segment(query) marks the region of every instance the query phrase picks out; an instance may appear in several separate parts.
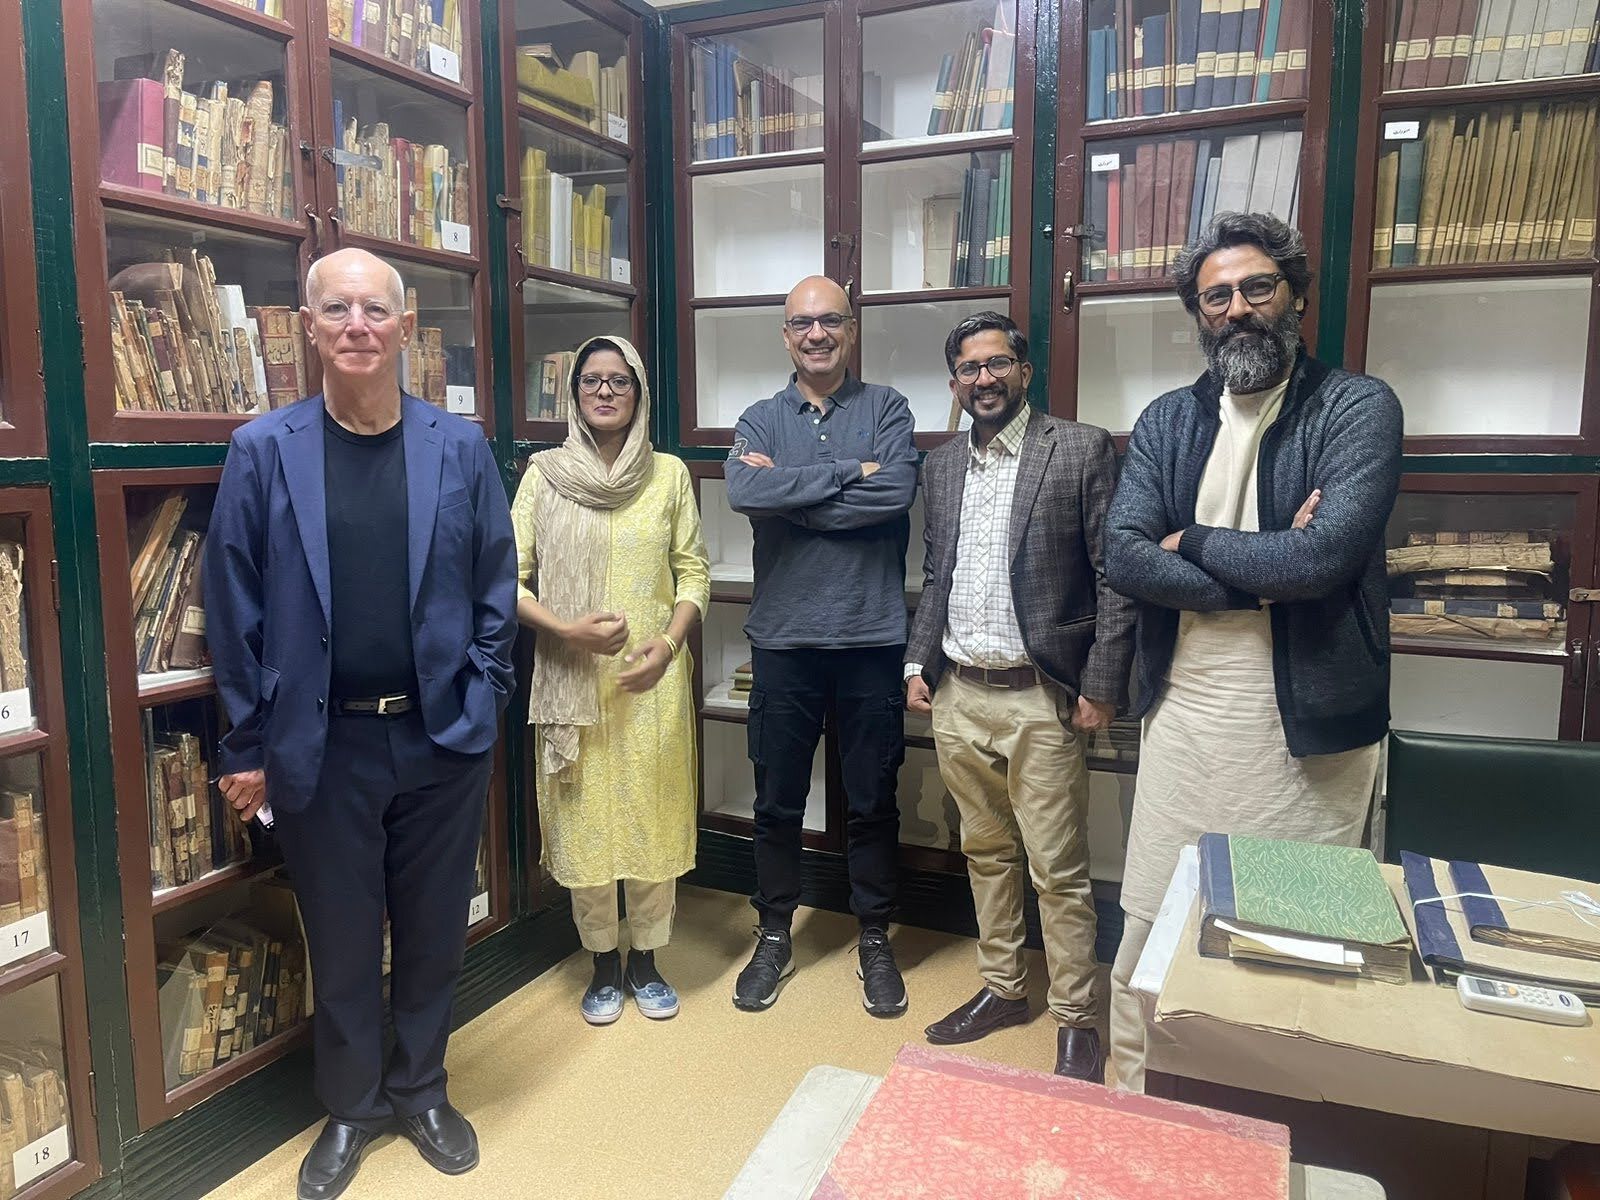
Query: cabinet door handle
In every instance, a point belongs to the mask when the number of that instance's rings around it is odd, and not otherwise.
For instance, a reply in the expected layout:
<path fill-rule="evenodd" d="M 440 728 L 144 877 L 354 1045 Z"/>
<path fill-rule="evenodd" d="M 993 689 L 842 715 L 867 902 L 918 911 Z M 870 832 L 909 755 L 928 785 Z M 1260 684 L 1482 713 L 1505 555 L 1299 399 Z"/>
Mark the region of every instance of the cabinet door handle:
<path fill-rule="evenodd" d="M 320 253 L 322 246 L 322 226 L 321 219 L 316 212 L 313 206 L 308 204 L 304 208 L 304 214 L 311 227 L 315 248 Z"/>
<path fill-rule="evenodd" d="M 513 243 L 513 249 L 519 264 L 518 278 L 519 282 L 526 279 L 528 275 L 527 262 L 520 238 Z"/>
<path fill-rule="evenodd" d="M 339 215 L 339 209 L 335 206 L 330 206 L 326 211 L 326 215 L 333 232 L 335 238 L 342 241 L 342 221 Z"/>
<path fill-rule="evenodd" d="M 853 309 L 855 305 L 855 281 L 853 275 L 845 281 L 844 289 L 848 303 Z"/>
<path fill-rule="evenodd" d="M 1075 273 L 1069 269 L 1062 275 L 1062 310 L 1068 312 L 1072 311 L 1075 300 Z"/>
<path fill-rule="evenodd" d="M 1568 682 L 1571 687 L 1581 688 L 1584 683 L 1588 647 L 1582 638 L 1576 638 L 1571 641 L 1568 666 Z"/>

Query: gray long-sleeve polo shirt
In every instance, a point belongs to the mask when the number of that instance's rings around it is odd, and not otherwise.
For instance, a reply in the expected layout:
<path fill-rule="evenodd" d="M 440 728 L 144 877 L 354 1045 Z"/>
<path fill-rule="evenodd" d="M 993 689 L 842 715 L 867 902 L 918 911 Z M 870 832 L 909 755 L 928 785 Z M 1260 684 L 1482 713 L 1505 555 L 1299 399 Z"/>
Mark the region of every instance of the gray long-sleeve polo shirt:
<path fill-rule="evenodd" d="M 905 644 L 906 637 L 905 562 L 918 459 L 913 441 L 914 423 L 907 399 L 894 389 L 846 378 L 824 414 L 805 401 L 792 374 L 786 389 L 749 407 L 737 423 L 735 444 L 725 468 L 730 506 L 751 519 L 754 536 L 754 587 L 745 634 L 753 646 L 764 649 L 833 648 Z M 755 452 L 766 454 L 776 467 L 748 467 L 738 457 Z M 876 462 L 881 469 L 863 479 L 861 463 Z"/>

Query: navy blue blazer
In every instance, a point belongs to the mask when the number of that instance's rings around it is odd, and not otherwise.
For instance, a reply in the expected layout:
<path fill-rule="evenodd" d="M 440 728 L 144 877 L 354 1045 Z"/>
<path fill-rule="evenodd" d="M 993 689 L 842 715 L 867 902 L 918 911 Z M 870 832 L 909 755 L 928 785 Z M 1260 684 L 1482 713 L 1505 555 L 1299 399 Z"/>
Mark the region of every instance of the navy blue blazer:
<path fill-rule="evenodd" d="M 211 518 L 203 562 L 207 632 L 217 688 L 232 727 L 221 741 L 220 768 L 224 774 L 264 768 L 268 800 L 278 811 L 302 811 L 315 793 L 324 756 L 331 668 L 331 597 L 324 466 L 324 401 L 320 394 L 254 419 L 234 432 Z M 413 647 L 425 729 L 436 745 L 466 755 L 491 749 L 515 678 L 510 652 L 515 635 L 516 550 L 506 493 L 488 442 L 475 425 L 406 394 L 402 420 L 409 503 L 409 577 Z"/>

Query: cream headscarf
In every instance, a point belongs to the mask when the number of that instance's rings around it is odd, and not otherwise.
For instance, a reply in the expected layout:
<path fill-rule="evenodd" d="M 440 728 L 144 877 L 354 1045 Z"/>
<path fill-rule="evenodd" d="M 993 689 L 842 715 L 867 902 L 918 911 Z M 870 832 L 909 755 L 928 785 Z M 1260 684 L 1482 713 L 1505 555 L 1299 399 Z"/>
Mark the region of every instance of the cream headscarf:
<path fill-rule="evenodd" d="M 638 381 L 633 421 L 616 462 L 607 468 L 575 394 L 572 399 L 568 436 L 563 446 L 536 454 L 533 461 L 541 479 L 535 515 L 539 599 L 560 620 L 569 620 L 601 610 L 609 561 L 607 513 L 629 502 L 649 482 L 653 461 L 650 437 L 650 394 L 643 362 L 633 344 L 619 337 L 590 338 L 577 350 L 576 361 L 582 364 L 585 350 L 597 340 L 615 344 Z M 598 722 L 598 678 L 594 654 L 569 647 L 558 638 L 539 636 L 532 677 L 529 722 L 538 726 L 541 734 L 540 774 L 559 775 L 578 758 L 579 728 Z"/>

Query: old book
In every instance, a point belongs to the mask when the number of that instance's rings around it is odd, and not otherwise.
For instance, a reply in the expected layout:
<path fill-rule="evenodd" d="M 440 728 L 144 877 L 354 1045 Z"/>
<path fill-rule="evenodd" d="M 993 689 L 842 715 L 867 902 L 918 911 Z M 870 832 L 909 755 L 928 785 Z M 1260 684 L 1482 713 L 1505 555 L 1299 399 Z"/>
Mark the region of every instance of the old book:
<path fill-rule="evenodd" d="M 248 211 L 262 215 L 269 215 L 268 197 L 271 184 L 270 145 L 274 96 L 272 83 L 266 79 L 250 84 L 244 126 L 245 148 L 241 152 L 248 160 L 248 184 L 244 197 L 244 206 Z"/>
<path fill-rule="evenodd" d="M 1285 1127 L 1151 1097 L 1113 1093 L 1093 1084 L 906 1045 L 830 1163 L 813 1196 L 818 1200 L 907 1195 L 910 1179 L 929 1195 L 971 1197 L 1040 1195 L 1039 1179 L 1070 1180 L 1071 1194 L 1107 1198 L 1143 1195 L 1150 1180 L 1181 1180 L 1184 1200 L 1281 1200 L 1289 1194 L 1289 1139 Z"/>
<path fill-rule="evenodd" d="M 43 911 L 48 903 L 48 891 L 41 886 L 41 874 L 45 867 L 45 853 L 43 823 L 35 808 L 35 798 L 32 792 L 18 788 L 0 789 L 0 819 L 9 822 L 10 830 L 7 840 L 11 842 L 19 920 Z"/>
<path fill-rule="evenodd" d="M 1155 189 L 1157 147 L 1145 141 L 1136 148 L 1134 172 L 1135 184 L 1135 199 L 1134 252 L 1132 268 L 1134 278 L 1149 278 L 1152 274 L 1152 245 L 1154 221 L 1153 197 Z"/>
<path fill-rule="evenodd" d="M 1228 136 L 1224 141 L 1218 185 L 1213 212 L 1247 211 L 1260 135 L 1254 134 Z"/>
<path fill-rule="evenodd" d="M 1566 636 L 1565 619 L 1504 617 L 1490 616 L 1390 613 L 1390 633 L 1396 637 L 1477 639 L 1539 641 L 1564 640 Z"/>
<path fill-rule="evenodd" d="M 0 540 L 0 690 L 9 692 L 29 687 L 29 675 L 25 642 L 24 583 L 24 549 L 20 543 Z"/>
<path fill-rule="evenodd" d="M 1495 567 L 1546 573 L 1554 569 L 1550 542 L 1537 543 L 1411 546 L 1391 548 L 1386 553 L 1387 570 L 1390 577 L 1421 571 L 1456 570 L 1471 568 Z"/>
<path fill-rule="evenodd" d="M 1246 211 L 1257 212 L 1271 212 L 1276 185 L 1278 166 L 1283 153 L 1286 135 L 1282 130 L 1265 130 L 1258 135 L 1257 152 L 1251 175 Z"/>
<path fill-rule="evenodd" d="M 1597 127 L 1596 105 L 1592 102 L 1586 105 L 1580 138 L 1581 156 L 1576 173 L 1573 195 L 1562 236 L 1560 258 L 1582 257 L 1592 253 L 1595 238 L 1596 198 L 1595 189 L 1587 184 L 1595 175 L 1597 148 Z"/>
<path fill-rule="evenodd" d="M 1173 184 L 1173 141 L 1164 138 L 1156 147 L 1153 178 L 1150 271 L 1152 278 L 1164 275 L 1169 259 L 1167 228 L 1171 206 L 1171 192 Z"/>
<path fill-rule="evenodd" d="M 173 492 L 164 498 L 156 507 L 130 527 L 130 548 L 137 547 L 130 569 L 130 588 L 134 610 L 142 606 L 163 554 L 168 548 L 188 503 L 186 496 L 180 492 Z"/>
<path fill-rule="evenodd" d="M 1502 47 L 1498 81 L 1520 80 L 1526 77 L 1534 48 L 1535 24 L 1543 0 L 1512 0 Z"/>
<path fill-rule="evenodd" d="M 1491 111 L 1489 119 L 1490 143 L 1483 174 L 1482 189 L 1475 216 L 1478 226 L 1475 234 L 1469 234 L 1468 240 L 1472 250 L 1472 261 L 1492 261 L 1496 255 L 1495 228 L 1503 208 L 1506 170 L 1510 159 L 1515 129 L 1515 113 L 1510 107 L 1500 106 Z"/>
<path fill-rule="evenodd" d="M 163 133 L 164 125 L 164 97 L 161 82 L 143 78 L 117 80 L 98 84 L 97 90 L 100 124 L 100 149 L 101 177 L 109 183 L 161 192 L 164 185 Z"/>
<path fill-rule="evenodd" d="M 1480 0 L 1480 20 L 1479 37 L 1475 40 L 1474 55 L 1467 81 L 1474 83 L 1495 82 L 1498 78 L 1507 25 L 1511 12 L 1512 0 Z"/>
<path fill-rule="evenodd" d="M 1506 224 L 1497 244 L 1497 261 L 1514 261 L 1518 253 L 1531 243 L 1531 225 L 1526 209 L 1532 182 L 1531 173 L 1541 147 L 1544 132 L 1542 105 L 1536 101 L 1519 105 L 1518 131 L 1520 135 L 1516 160 L 1513 166 L 1506 208 Z M 1529 221 L 1530 227 L 1525 235 L 1523 227 Z"/>
<path fill-rule="evenodd" d="M 1566 613 L 1560 603 L 1538 600 L 1523 601 L 1507 600 L 1488 600 L 1466 597 L 1423 598 L 1419 597 L 1393 597 L 1390 601 L 1391 614 L 1412 615 L 1515 618 L 1543 621 L 1562 619 Z"/>
<path fill-rule="evenodd" d="M 1433 88 L 1445 86 L 1452 68 L 1455 38 L 1464 0 L 1440 0 L 1436 24 L 1433 29 L 1427 56 L 1424 82 L 1418 86 Z"/>
<path fill-rule="evenodd" d="M 1421 196 L 1416 243 L 1416 263 L 1426 265 L 1434 261 L 1436 236 L 1455 124 L 1453 113 L 1447 111 L 1431 113 L 1424 126 Z"/>
<path fill-rule="evenodd" d="M 1205 956 L 1325 970 L 1401 983 L 1409 982 L 1411 941 L 1392 895 L 1369 849 L 1213 833 L 1204 833 L 1199 840 L 1200 953 Z"/>
<path fill-rule="evenodd" d="M 1221 0 L 1200 0 L 1196 40 L 1196 69 L 1193 107 L 1198 110 L 1212 107 L 1214 103 L 1216 80 L 1217 50 L 1221 9 Z"/>
<path fill-rule="evenodd" d="M 1476 119 L 1468 119 L 1465 127 L 1453 142 L 1453 159 L 1447 179 L 1436 237 L 1435 260 L 1442 263 L 1452 263 L 1456 261 L 1463 221 L 1464 200 L 1478 144 Z"/>

